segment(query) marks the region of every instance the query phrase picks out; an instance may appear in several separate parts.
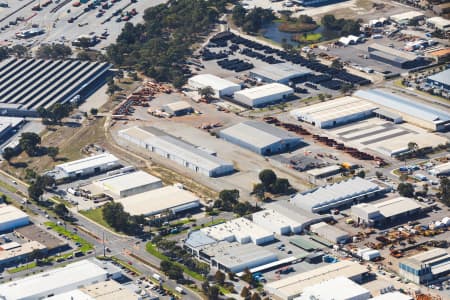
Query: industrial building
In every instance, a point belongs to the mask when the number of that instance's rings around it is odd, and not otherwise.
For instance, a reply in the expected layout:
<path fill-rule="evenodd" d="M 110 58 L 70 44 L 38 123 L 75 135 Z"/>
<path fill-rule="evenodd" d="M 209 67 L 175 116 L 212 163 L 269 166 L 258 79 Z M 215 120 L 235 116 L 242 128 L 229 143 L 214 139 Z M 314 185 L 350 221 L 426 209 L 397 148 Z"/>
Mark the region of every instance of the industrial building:
<path fill-rule="evenodd" d="M 448 162 L 443 164 L 435 166 L 435 167 L 429 170 L 429 173 L 434 176 L 441 176 L 450 175 L 450 162 Z"/>
<path fill-rule="evenodd" d="M 445 19 L 441 17 L 431 17 L 426 20 L 427 24 L 428 25 L 436 29 L 446 32 L 450 31 L 450 20 Z"/>
<path fill-rule="evenodd" d="M 381 187 L 377 184 L 371 181 L 357 177 L 339 182 L 334 184 L 322 186 L 317 188 L 296 194 L 296 195 L 290 199 L 293 204 L 305 210 L 316 213 L 326 212 L 334 208 L 346 205 L 359 203 L 384 194 L 387 190 Z"/>
<path fill-rule="evenodd" d="M 310 181 L 313 181 L 317 179 L 320 179 L 335 175 L 341 173 L 342 169 L 342 167 L 338 165 L 332 165 L 324 167 L 308 170 L 306 173 L 310 179 Z"/>
<path fill-rule="evenodd" d="M 413 297 L 409 295 L 404 294 L 398 291 L 394 291 L 394 292 L 385 293 L 375 297 L 371 298 L 371 300 L 413 300 Z"/>
<path fill-rule="evenodd" d="M 21 59 L 14 58 L 3 61 L 0 65 L 0 109 L 4 115 L 26 117 L 24 116 L 37 117 L 38 115 L 37 109 L 41 107 L 47 108 L 56 103 L 64 103 L 81 100 L 87 96 L 103 82 L 105 75 L 112 65 L 108 63 L 83 61 L 75 60 L 53 60 L 31 59 Z"/>
<path fill-rule="evenodd" d="M 101 154 L 92 156 L 78 160 L 65 163 L 57 165 L 54 170 L 47 173 L 47 175 L 52 176 L 56 179 L 75 178 L 81 178 L 98 174 L 104 173 L 113 169 L 121 167 L 119 159 L 112 154 L 108 153 L 103 153 Z"/>
<path fill-rule="evenodd" d="M 34 250 L 43 251 L 46 249 L 44 245 L 36 241 L 26 242 L 27 243 L 20 244 L 16 242 L 12 242 L 1 244 L 0 249 L 0 266 L 1 268 L 14 265 L 20 263 L 24 261 L 28 261 L 28 257 Z"/>
<path fill-rule="evenodd" d="M 264 210 L 252 214 L 252 218 L 253 222 L 270 232 L 281 235 L 288 235 L 292 233 L 297 234 L 301 233 L 304 229 L 312 224 L 328 219 L 328 217 L 319 215 L 303 210 L 287 201 L 280 200 L 264 206 Z"/>
<path fill-rule="evenodd" d="M 409 12 L 405 12 L 390 16 L 389 18 L 396 23 L 402 25 L 408 25 L 413 22 L 420 20 L 423 20 L 425 17 L 424 13 L 417 11 L 407 11 Z"/>
<path fill-rule="evenodd" d="M 222 130 L 218 133 L 220 137 L 227 141 L 249 150 L 265 156 L 291 151 L 292 151 L 300 147 L 303 143 L 301 138 L 282 129 L 280 129 L 268 124 L 256 121 L 245 121 Z"/>
<path fill-rule="evenodd" d="M 27 225 L 30 223 L 29 217 L 26 213 L 19 209 L 11 205 L 0 204 L 0 232 L 4 232 L 13 230 L 20 227 Z"/>
<path fill-rule="evenodd" d="M 400 95 L 378 89 L 374 89 L 370 90 L 360 90 L 354 93 L 354 96 L 364 99 L 373 103 L 378 106 L 394 112 L 402 116 L 405 121 L 433 131 L 444 131 L 450 124 L 450 114 L 444 110 L 420 103 Z"/>
<path fill-rule="evenodd" d="M 351 280 L 343 276 L 327 280 L 309 287 L 306 287 L 303 291 L 302 295 L 295 300 L 309 300 L 313 299 L 328 300 L 366 300 L 372 297 L 370 291 Z"/>
<path fill-rule="evenodd" d="M 144 298 L 132 291 L 132 289 L 128 287 L 122 285 L 116 281 L 112 280 L 103 281 L 89 285 L 80 287 L 80 288 L 56 295 L 51 297 L 52 300 L 117 300 L 141 300 Z M 148 300 L 152 300 L 151 298 Z"/>
<path fill-rule="evenodd" d="M 50 255 L 67 250 L 70 248 L 66 240 L 61 239 L 57 235 L 50 232 L 44 229 L 33 224 L 21 227 L 14 230 L 14 234 L 18 237 L 27 242 L 35 241 L 45 246 L 45 252 Z"/>
<path fill-rule="evenodd" d="M 155 153 L 197 173 L 210 177 L 218 177 L 230 174 L 234 172 L 234 167 L 232 163 L 223 160 L 211 154 L 200 148 L 176 138 L 164 132 L 152 127 L 130 127 L 130 128 L 119 131 L 119 136 L 124 139 L 150 152 Z"/>
<path fill-rule="evenodd" d="M 290 113 L 295 119 L 309 123 L 319 128 L 330 128 L 346 124 L 355 121 L 364 119 L 373 116 L 374 112 L 377 108 L 377 105 L 367 101 L 353 97 L 347 96 L 341 98 L 312 105 L 292 110 Z"/>
<path fill-rule="evenodd" d="M 230 243 L 230 242 L 223 241 L 218 243 L 207 245 L 201 249 L 199 258 L 210 263 L 211 267 L 227 272 L 237 273 L 243 271 L 247 268 L 252 268 L 274 262 L 278 260 L 277 255 L 263 247 L 257 246 L 253 244 L 242 244 L 234 242 Z"/>
<path fill-rule="evenodd" d="M 289 96 L 293 95 L 294 91 L 293 89 L 283 84 L 277 83 L 271 83 L 269 84 L 263 85 L 255 87 L 242 90 L 234 93 L 234 99 L 239 102 L 252 107 L 260 107 L 282 101 L 286 100 Z"/>
<path fill-rule="evenodd" d="M 173 116 L 180 116 L 192 113 L 194 112 L 194 110 L 190 104 L 188 102 L 184 101 L 179 101 L 171 103 L 170 103 L 163 106 L 162 108 L 164 112 L 168 113 Z"/>
<path fill-rule="evenodd" d="M 209 74 L 200 74 L 192 77 L 188 80 L 188 85 L 192 88 L 196 90 L 202 89 L 207 87 L 211 87 L 214 92 L 214 96 L 217 98 L 224 96 L 230 96 L 241 89 L 240 85 L 213 75 Z"/>
<path fill-rule="evenodd" d="M 440 89 L 447 92 L 450 92 L 450 69 L 448 69 L 443 71 L 427 77 L 427 81 L 426 79 L 427 84 L 428 84 L 434 88 Z"/>
<path fill-rule="evenodd" d="M 400 50 L 390 47 L 379 44 L 373 43 L 368 46 L 369 58 L 376 60 L 389 65 L 404 69 L 410 69 L 426 65 L 429 62 L 422 57 L 420 57 L 413 53 Z"/>
<path fill-rule="evenodd" d="M 310 69 L 289 63 L 280 63 L 278 64 L 266 65 L 252 69 L 249 73 L 249 76 L 254 79 L 261 82 L 287 84 L 291 80 L 299 78 L 306 76 L 311 73 Z"/>
<path fill-rule="evenodd" d="M 377 203 L 362 203 L 351 207 L 351 217 L 359 224 L 365 224 L 369 226 L 377 226 L 389 224 L 397 219 L 408 217 L 416 216 L 421 213 L 423 206 L 413 199 L 402 197 L 398 197 L 393 199 L 388 200 Z"/>
<path fill-rule="evenodd" d="M 83 260 L 66 265 L 63 267 L 57 268 L 20 279 L 11 281 L 0 285 L 0 298 L 20 300 L 37 299 L 41 299 L 49 297 L 76 289 L 81 286 L 85 286 L 107 280 L 109 278 L 117 278 L 121 273 L 119 268 L 114 266 L 108 262 L 101 262 L 97 260 Z"/>
<path fill-rule="evenodd" d="M 121 198 L 126 197 L 145 192 L 159 188 L 163 186 L 162 180 L 143 171 L 135 171 L 137 172 L 125 173 L 121 173 L 110 176 L 94 181 L 94 184 L 98 186 L 104 190 L 104 193 L 108 194 L 114 198 Z"/>
<path fill-rule="evenodd" d="M 198 197 L 192 193 L 179 187 L 173 186 L 167 186 L 165 187 L 156 189 L 115 200 L 117 202 L 122 204 L 125 211 L 132 215 L 155 216 L 162 213 L 169 212 L 174 215 L 178 214 L 185 211 L 197 208 L 201 205 Z"/>
<path fill-rule="evenodd" d="M 252 243 L 259 245 L 268 243 L 274 241 L 274 234 L 249 220 L 242 217 L 235 219 L 216 225 L 200 229 L 203 233 L 217 241 L 237 242 L 241 244 Z"/>
<path fill-rule="evenodd" d="M 321 223 L 314 224 L 310 226 L 310 231 L 327 240 L 334 244 L 345 244 L 348 240 L 349 242 L 350 235 L 346 232 L 334 226 L 332 226 L 324 222 L 319 222 Z"/>
<path fill-rule="evenodd" d="M 1 143 L 3 139 L 7 138 L 13 134 L 15 129 L 16 129 L 25 122 L 23 118 L 7 117 L 0 117 L 0 141 Z"/>
<path fill-rule="evenodd" d="M 369 248 L 364 248 L 362 249 L 358 249 L 356 252 L 356 254 L 364 260 L 368 261 L 372 261 L 381 257 L 380 251 L 375 249 Z"/>
<path fill-rule="evenodd" d="M 420 253 L 410 257 L 402 259 L 399 263 L 399 275 L 404 278 L 418 284 L 425 283 L 434 279 L 447 275 L 450 271 L 450 254 L 446 249 L 436 248 L 422 253 Z"/>
<path fill-rule="evenodd" d="M 287 300 L 291 300 L 302 295 L 302 294 L 307 288 L 328 280 L 334 279 L 338 277 L 344 277 L 356 282 L 360 282 L 369 272 L 366 266 L 360 265 L 359 263 L 347 260 L 325 265 L 306 272 L 303 272 L 266 284 L 265 287 L 268 292 L 280 299 Z"/>

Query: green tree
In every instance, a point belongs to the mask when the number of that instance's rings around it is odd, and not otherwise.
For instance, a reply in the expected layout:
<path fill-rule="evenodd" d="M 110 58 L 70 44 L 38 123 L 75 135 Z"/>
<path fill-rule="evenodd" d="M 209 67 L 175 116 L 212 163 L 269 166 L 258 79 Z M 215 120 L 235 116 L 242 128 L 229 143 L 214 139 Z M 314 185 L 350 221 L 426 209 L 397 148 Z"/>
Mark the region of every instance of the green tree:
<path fill-rule="evenodd" d="M 9 57 L 9 52 L 7 47 L 5 46 L 1 47 L 0 48 L 0 61 L 1 61 Z"/>
<path fill-rule="evenodd" d="M 277 178 L 271 187 L 271 192 L 275 194 L 286 194 L 290 190 L 291 186 L 287 178 Z"/>
<path fill-rule="evenodd" d="M 376 171 L 375 174 L 378 179 L 381 179 L 383 177 L 383 173 L 379 171 Z"/>
<path fill-rule="evenodd" d="M 206 99 L 211 99 L 211 98 L 214 94 L 214 90 L 209 86 L 202 88 L 198 90 L 199 95 Z"/>
<path fill-rule="evenodd" d="M 274 184 L 277 178 L 277 177 L 273 170 L 269 169 L 264 169 L 266 170 L 262 170 L 259 174 L 259 178 L 261 182 L 267 190 L 269 190 L 271 185 Z"/>
<path fill-rule="evenodd" d="M 24 58 L 29 56 L 29 52 L 27 48 L 25 46 L 21 45 L 14 45 L 11 49 L 10 53 L 11 52 L 14 55 L 19 58 Z"/>
<path fill-rule="evenodd" d="M 244 286 L 241 291 L 240 296 L 244 298 L 244 299 L 250 296 L 250 292 L 247 286 Z"/>
<path fill-rule="evenodd" d="M 261 300 L 261 299 L 260 295 L 256 292 L 254 292 L 251 297 L 251 300 Z"/>
<path fill-rule="evenodd" d="M 241 26 L 242 26 L 245 21 L 246 11 L 241 4 L 236 4 L 232 11 L 232 19 L 236 26 L 240 27 Z"/>
<path fill-rule="evenodd" d="M 450 207 L 450 179 L 447 177 L 443 177 L 440 181 L 440 200 L 446 205 Z"/>
<path fill-rule="evenodd" d="M 6 147 L 3 151 L 2 153 L 2 157 L 9 163 L 10 163 L 10 160 L 17 154 L 15 150 L 14 149 L 10 147 Z"/>
<path fill-rule="evenodd" d="M 59 148 L 57 147 L 47 147 L 47 155 L 52 158 L 52 159 L 54 162 L 56 158 L 59 153 Z"/>
<path fill-rule="evenodd" d="M 90 111 L 91 115 L 96 116 L 98 113 L 98 109 L 96 108 L 91 108 Z"/>
<path fill-rule="evenodd" d="M 397 189 L 400 195 L 406 197 L 413 197 L 414 195 L 414 188 L 412 184 L 408 183 L 403 183 L 403 182 L 398 185 Z"/>
<path fill-rule="evenodd" d="M 60 203 L 59 203 L 55 205 L 54 210 L 57 215 L 64 219 L 67 215 L 68 215 L 69 211 L 65 205 L 66 204 Z"/>
<path fill-rule="evenodd" d="M 260 201 L 264 200 L 265 196 L 265 192 L 266 190 L 263 184 L 261 183 L 256 183 L 258 184 L 254 184 L 253 189 L 253 193 L 258 199 Z"/>
<path fill-rule="evenodd" d="M 246 204 L 242 203 L 238 202 L 240 203 L 235 204 L 233 208 L 233 212 L 239 215 L 239 216 L 243 216 L 247 214 L 248 210 L 248 208 Z"/>
<path fill-rule="evenodd" d="M 35 184 L 31 184 L 28 188 L 28 194 L 29 198 L 33 199 L 35 201 L 39 201 L 41 196 L 42 196 L 44 192 L 43 188 Z"/>
<path fill-rule="evenodd" d="M 223 285 L 225 281 L 226 277 L 224 273 L 219 270 L 217 270 L 214 277 L 215 280 L 218 284 Z"/>
<path fill-rule="evenodd" d="M 23 134 L 22 132 L 19 142 L 19 144 L 22 150 L 26 152 L 29 156 L 34 156 L 38 154 L 39 147 L 37 146 L 41 143 L 41 139 L 40 136 L 35 133 L 31 132 L 24 132 Z"/>
<path fill-rule="evenodd" d="M 220 290 L 219 289 L 216 285 L 214 285 L 210 287 L 208 291 L 208 299 L 211 300 L 215 300 L 219 299 Z"/>
<path fill-rule="evenodd" d="M 364 170 L 361 170 L 355 175 L 361 178 L 365 178 L 366 174 Z"/>
<path fill-rule="evenodd" d="M 344 66 L 341 60 L 340 59 L 337 59 L 333 60 L 333 61 L 331 65 L 331 68 L 333 68 L 341 70 L 345 67 Z"/>

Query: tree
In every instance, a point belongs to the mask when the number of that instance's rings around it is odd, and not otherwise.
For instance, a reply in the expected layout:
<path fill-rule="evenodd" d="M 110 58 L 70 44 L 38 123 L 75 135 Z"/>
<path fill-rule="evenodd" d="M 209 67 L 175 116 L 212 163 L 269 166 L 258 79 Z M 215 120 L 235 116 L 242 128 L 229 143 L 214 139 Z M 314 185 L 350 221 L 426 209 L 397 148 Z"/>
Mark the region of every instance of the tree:
<path fill-rule="evenodd" d="M 98 109 L 96 108 L 91 108 L 90 111 L 91 115 L 96 116 L 98 113 Z"/>
<path fill-rule="evenodd" d="M 245 20 L 246 12 L 245 8 L 241 5 L 240 4 L 236 4 L 232 11 L 232 19 L 236 26 L 240 27 L 241 26 L 242 26 Z"/>
<path fill-rule="evenodd" d="M 273 184 L 271 186 L 271 192 L 275 194 L 287 194 L 291 186 L 287 178 L 277 178 Z"/>
<path fill-rule="evenodd" d="M 252 294 L 251 299 L 252 300 L 261 300 L 261 299 L 260 295 L 256 292 Z"/>
<path fill-rule="evenodd" d="M 403 182 L 407 181 L 409 176 L 405 173 L 403 173 L 399 176 L 399 180 L 402 182 Z"/>
<path fill-rule="evenodd" d="M 2 46 L 1 48 L 0 46 L 0 61 L 1 61 L 9 57 L 9 52 L 7 47 L 6 46 Z"/>
<path fill-rule="evenodd" d="M 64 203 L 59 203 L 55 205 L 54 210 L 57 215 L 64 219 L 67 215 L 68 215 L 69 211 L 65 205 Z"/>
<path fill-rule="evenodd" d="M 403 182 L 398 185 L 397 189 L 400 195 L 406 197 L 413 197 L 414 195 L 414 188 L 412 184 L 408 183 L 403 183 Z"/>
<path fill-rule="evenodd" d="M 250 296 L 250 292 L 247 286 L 244 286 L 241 291 L 240 295 L 241 297 L 246 298 Z"/>
<path fill-rule="evenodd" d="M 231 272 L 227 272 L 228 278 L 229 280 L 234 281 L 235 279 L 235 273 Z"/>
<path fill-rule="evenodd" d="M 52 158 L 52 159 L 54 162 L 56 158 L 59 153 L 59 148 L 57 147 L 47 147 L 47 155 Z"/>
<path fill-rule="evenodd" d="M 261 182 L 266 189 L 267 190 L 269 190 L 271 185 L 276 182 L 277 177 L 273 170 L 269 169 L 264 169 L 266 170 L 262 170 L 259 174 L 259 178 Z"/>
<path fill-rule="evenodd" d="M 219 194 L 219 201 L 215 201 L 220 205 L 214 206 L 220 208 L 226 211 L 231 211 L 236 203 L 238 202 L 239 196 L 239 191 L 235 189 L 233 190 L 222 190 Z"/>
<path fill-rule="evenodd" d="M 63 44 L 51 44 L 53 45 L 46 44 L 42 44 L 38 49 L 36 52 L 36 57 L 42 59 L 65 59 L 71 56 L 72 55 L 72 51 L 70 47 Z"/>
<path fill-rule="evenodd" d="M 42 196 L 44 192 L 43 188 L 35 184 L 31 184 L 28 188 L 28 194 L 29 198 L 33 199 L 35 201 L 39 201 L 41 196 Z"/>
<path fill-rule="evenodd" d="M 440 181 L 440 200 L 446 205 L 450 207 L 450 179 L 447 177 L 443 177 Z"/>
<path fill-rule="evenodd" d="M 219 270 L 217 270 L 214 277 L 216 282 L 221 285 L 223 285 L 225 281 L 226 277 L 224 273 Z"/>
<path fill-rule="evenodd" d="M 122 81 L 120 80 L 124 78 L 124 73 L 123 71 L 119 69 L 115 74 L 115 76 L 118 80 L 120 82 Z"/>
<path fill-rule="evenodd" d="M 214 94 L 214 90 L 209 86 L 202 88 L 198 90 L 199 95 L 206 99 L 211 99 L 211 98 Z"/>
<path fill-rule="evenodd" d="M 38 146 L 41 142 L 41 140 L 40 136 L 35 133 L 31 132 L 24 132 L 23 134 L 22 132 L 19 142 L 19 144 L 22 150 L 24 150 L 29 156 L 33 156 L 37 155 L 38 151 Z"/>
<path fill-rule="evenodd" d="M 27 48 L 25 46 L 21 45 L 16 45 L 12 47 L 10 52 L 14 55 L 19 58 L 24 58 L 29 56 L 29 52 Z"/>
<path fill-rule="evenodd" d="M 219 299 L 219 295 L 220 291 L 219 288 L 215 285 L 214 285 L 210 287 L 208 291 L 208 299 L 211 300 L 215 300 Z"/>
<path fill-rule="evenodd" d="M 253 278 L 252 274 L 248 268 L 245 268 L 243 272 L 243 276 L 242 274 L 241 279 L 247 282 L 248 283 L 252 283 L 253 279 Z"/>
<path fill-rule="evenodd" d="M 318 93 L 318 98 L 320 101 L 324 101 L 325 99 L 325 95 L 321 93 L 319 95 Z"/>
<path fill-rule="evenodd" d="M 10 147 L 6 147 L 3 151 L 2 156 L 9 164 L 10 162 L 10 160 L 17 154 L 15 150 L 14 149 Z"/>
<path fill-rule="evenodd" d="M 409 142 L 408 145 L 408 149 L 411 153 L 416 154 L 417 150 L 418 152 L 419 147 L 417 143 L 413 142 Z"/>
<path fill-rule="evenodd" d="M 365 178 L 366 174 L 364 170 L 361 170 L 355 175 L 361 178 Z"/>
<path fill-rule="evenodd" d="M 253 186 L 253 193 L 258 199 L 260 201 L 264 200 L 265 194 L 265 188 L 263 184 L 262 183 L 258 183 Z"/>
<path fill-rule="evenodd" d="M 341 70 L 345 67 L 344 66 L 341 60 L 340 59 L 337 59 L 333 60 L 333 61 L 331 65 L 331 68 L 335 68 L 336 69 Z"/>
<path fill-rule="evenodd" d="M 247 214 L 248 210 L 248 208 L 246 204 L 240 202 L 236 204 L 235 204 L 233 208 L 233 212 L 239 215 L 239 216 L 243 216 Z"/>
<path fill-rule="evenodd" d="M 378 171 L 376 171 L 375 174 L 378 179 L 381 179 L 383 176 L 382 172 Z"/>

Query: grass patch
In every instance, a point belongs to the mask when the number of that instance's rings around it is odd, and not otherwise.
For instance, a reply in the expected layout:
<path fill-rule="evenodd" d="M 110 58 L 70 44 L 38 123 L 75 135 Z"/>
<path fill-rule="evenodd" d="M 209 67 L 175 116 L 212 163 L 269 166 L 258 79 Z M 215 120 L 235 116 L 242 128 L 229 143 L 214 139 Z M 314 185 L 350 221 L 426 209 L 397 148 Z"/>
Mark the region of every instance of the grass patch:
<path fill-rule="evenodd" d="M 297 22 L 285 22 L 281 24 L 278 26 L 279 31 L 292 33 L 296 33 L 309 32 L 314 30 L 318 27 L 320 27 L 316 24 L 305 23 Z"/>
<path fill-rule="evenodd" d="M 36 267 L 37 265 L 36 261 L 33 261 L 33 262 L 23 265 L 22 266 L 10 269 L 7 270 L 8 273 L 12 274 L 17 273 L 22 271 L 31 269 Z"/>
<path fill-rule="evenodd" d="M 81 244 L 79 251 L 85 253 L 91 250 L 93 250 L 93 245 L 88 242 L 79 236 L 67 230 L 63 227 L 56 224 L 52 222 L 45 222 L 44 224 L 49 227 L 51 228 L 58 233 L 70 239 L 75 242 Z"/>
<path fill-rule="evenodd" d="M 322 38 L 322 34 L 318 33 L 308 33 L 304 34 L 298 34 L 293 36 L 292 39 L 299 42 L 317 42 L 321 40 Z"/>
<path fill-rule="evenodd" d="M 197 225 L 199 226 L 192 227 L 192 230 L 198 230 L 202 228 L 211 226 L 219 224 L 226 222 L 226 220 L 224 219 L 217 219 L 212 221 L 202 224 L 204 225 Z"/>
<path fill-rule="evenodd" d="M 102 211 L 102 207 L 99 207 L 99 208 L 87 210 L 79 211 L 82 215 L 110 230 L 114 232 L 117 232 L 104 220 Z"/>
<path fill-rule="evenodd" d="M 155 245 L 150 242 L 146 243 L 146 248 L 147 252 L 161 260 L 165 261 L 169 261 L 178 266 L 182 268 L 184 273 L 185 273 L 193 278 L 197 280 L 202 281 L 204 280 L 204 276 L 189 269 L 185 266 L 182 264 L 176 262 L 172 262 L 169 258 L 160 252 L 158 250 Z"/>
<path fill-rule="evenodd" d="M 12 193 L 16 193 L 18 190 L 12 186 L 2 181 L 0 181 L 0 188 L 4 188 L 3 189 L 7 190 Z"/>

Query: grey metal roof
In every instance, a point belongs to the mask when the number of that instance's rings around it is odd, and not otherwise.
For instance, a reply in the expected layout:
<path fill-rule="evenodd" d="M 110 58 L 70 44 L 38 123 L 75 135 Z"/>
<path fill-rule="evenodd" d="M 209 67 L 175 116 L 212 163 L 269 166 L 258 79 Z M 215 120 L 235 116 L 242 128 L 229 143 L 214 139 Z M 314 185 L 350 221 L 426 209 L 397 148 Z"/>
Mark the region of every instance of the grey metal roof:
<path fill-rule="evenodd" d="M 197 230 L 189 233 L 187 238 L 185 242 L 186 245 L 192 248 L 196 248 L 204 246 L 211 244 L 216 243 L 216 240 L 210 237 L 203 232 L 199 230 Z"/>
<path fill-rule="evenodd" d="M 441 123 L 450 121 L 450 113 L 437 109 L 425 104 L 419 103 L 399 95 L 388 92 L 378 89 L 374 89 L 372 90 L 360 90 L 354 93 L 354 97 L 355 96 L 368 100 L 380 105 L 394 110 L 402 113 L 410 115 L 418 119 L 424 120 L 435 123 Z"/>
<path fill-rule="evenodd" d="M 439 82 L 439 83 L 449 85 L 450 87 L 450 69 L 446 69 L 448 70 L 445 70 L 436 74 L 429 76 L 428 79 Z"/>
<path fill-rule="evenodd" d="M 375 43 L 368 45 L 368 48 L 369 52 L 375 51 L 379 51 L 385 53 L 398 57 L 405 59 L 407 61 L 411 61 L 416 59 L 417 57 L 418 56 L 413 53 L 400 50 L 390 47 Z"/>
<path fill-rule="evenodd" d="M 403 57 L 397 56 L 393 54 L 375 50 L 377 51 L 372 51 L 371 50 L 370 55 L 375 55 L 389 60 L 392 61 L 402 64 L 407 62 L 410 61 L 410 60 Z"/>
<path fill-rule="evenodd" d="M 394 120 L 397 119 L 401 118 L 401 115 L 395 113 L 387 110 L 385 109 L 377 109 L 373 111 L 375 112 L 373 113 L 380 115 Z"/>
<path fill-rule="evenodd" d="M 278 63 L 280 64 L 275 64 L 264 66 L 251 70 L 251 72 L 257 76 L 262 76 L 271 79 L 275 81 L 281 81 L 295 77 L 296 77 L 312 73 L 310 70 L 304 67 L 294 65 L 290 63 Z"/>
<path fill-rule="evenodd" d="M 315 189 L 300 193 L 294 196 L 291 201 L 296 205 L 302 208 L 311 210 L 315 208 L 326 207 L 326 206 L 341 202 L 345 202 L 347 199 L 355 197 L 380 190 L 380 187 L 376 184 L 368 180 L 363 179 L 359 177 L 354 177 L 354 178 L 344 181 L 329 185 L 322 186 Z"/>
<path fill-rule="evenodd" d="M 255 146 L 262 148 L 272 144 L 280 142 L 284 140 L 296 139 L 301 140 L 298 136 L 292 134 L 287 131 L 265 123 L 256 121 L 246 121 L 225 129 L 220 132 L 237 139 L 245 141 Z"/>

